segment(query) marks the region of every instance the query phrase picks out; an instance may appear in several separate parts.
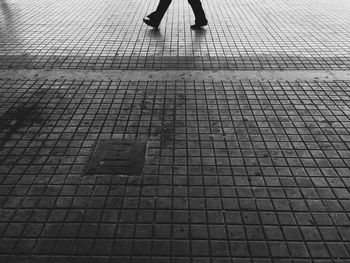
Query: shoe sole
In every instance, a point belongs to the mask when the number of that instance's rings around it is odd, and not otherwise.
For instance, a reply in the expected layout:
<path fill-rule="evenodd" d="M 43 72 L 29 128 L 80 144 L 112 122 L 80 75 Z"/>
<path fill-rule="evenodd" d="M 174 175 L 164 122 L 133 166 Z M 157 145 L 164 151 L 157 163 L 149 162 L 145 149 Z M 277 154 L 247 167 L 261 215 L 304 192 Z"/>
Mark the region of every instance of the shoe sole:
<path fill-rule="evenodd" d="M 206 26 L 208 25 L 206 24 L 204 25 L 191 25 L 191 29 L 200 30 L 204 29 L 201 27 Z"/>
<path fill-rule="evenodd" d="M 148 22 L 150 21 L 143 19 L 143 22 L 147 25 L 155 29 L 158 29 L 159 25 L 155 25 L 151 23 Z"/>

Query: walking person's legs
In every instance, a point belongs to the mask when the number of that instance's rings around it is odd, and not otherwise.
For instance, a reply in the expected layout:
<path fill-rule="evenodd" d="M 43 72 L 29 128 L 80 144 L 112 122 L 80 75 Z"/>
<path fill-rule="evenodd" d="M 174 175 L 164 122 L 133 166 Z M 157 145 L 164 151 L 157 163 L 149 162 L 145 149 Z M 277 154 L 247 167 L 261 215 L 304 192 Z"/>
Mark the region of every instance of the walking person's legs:
<path fill-rule="evenodd" d="M 152 27 L 157 29 L 167 10 L 172 1 L 173 0 L 160 0 L 157 9 L 142 20 L 146 23 L 146 24 Z M 195 16 L 195 24 L 190 27 L 194 29 L 199 29 L 203 26 L 207 25 L 208 23 L 200 0 L 188 0 L 188 1 L 191 6 Z"/>
<path fill-rule="evenodd" d="M 147 16 L 147 18 L 144 18 L 143 21 L 148 25 L 155 28 L 159 28 L 158 27 L 168 8 L 172 1 L 173 0 L 160 0 L 160 1 L 156 10 Z"/>
<path fill-rule="evenodd" d="M 200 0 L 188 0 L 188 1 L 191 6 L 195 16 L 195 24 L 190 27 L 194 29 L 199 29 L 203 26 L 207 25 L 208 23 Z"/>

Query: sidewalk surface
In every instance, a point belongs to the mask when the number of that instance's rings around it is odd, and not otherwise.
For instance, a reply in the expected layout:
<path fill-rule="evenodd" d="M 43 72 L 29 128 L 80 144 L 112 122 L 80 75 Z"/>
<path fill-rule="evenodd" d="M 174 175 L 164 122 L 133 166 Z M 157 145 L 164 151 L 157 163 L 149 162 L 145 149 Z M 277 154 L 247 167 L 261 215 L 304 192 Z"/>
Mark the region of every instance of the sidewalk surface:
<path fill-rule="evenodd" d="M 106 263 L 166 263 L 350 263 L 350 0 L 202 0 L 209 22 L 204 30 L 194 31 L 189 28 L 195 19 L 186 0 L 174 0 L 158 32 L 142 24 L 142 18 L 156 8 L 157 0 L 0 0 L 0 262 L 63 263 L 71 262 Z M 100 140 L 135 140 L 145 144 L 143 171 L 134 173 L 116 173 L 86 172 L 92 161 L 91 155 Z M 136 157 L 119 157 L 135 167 Z"/>

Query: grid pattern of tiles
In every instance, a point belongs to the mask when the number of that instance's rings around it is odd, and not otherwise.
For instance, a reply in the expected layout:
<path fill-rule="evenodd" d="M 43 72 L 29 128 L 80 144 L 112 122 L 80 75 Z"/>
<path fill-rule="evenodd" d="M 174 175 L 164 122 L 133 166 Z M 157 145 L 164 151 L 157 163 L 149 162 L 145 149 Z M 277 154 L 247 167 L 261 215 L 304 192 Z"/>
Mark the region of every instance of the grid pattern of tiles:
<path fill-rule="evenodd" d="M 209 21 L 209 26 L 204 31 L 191 31 L 189 26 L 194 20 L 189 6 L 185 0 L 174 1 L 161 26 L 160 31 L 154 32 L 142 24 L 142 17 L 154 10 L 157 0 L 148 1 L 138 0 L 128 1 L 102 0 L 97 3 L 93 0 L 39 0 L 35 1 L 25 0 L 3 0 L 0 4 L 0 68 L 121 69 L 294 69 L 350 69 L 350 19 L 348 15 L 350 11 L 350 3 L 346 0 L 329 1 L 325 0 L 274 0 L 267 1 L 255 0 L 208 0 L 203 2 Z"/>
<path fill-rule="evenodd" d="M 264 262 L 303 263 L 348 262 L 350 250 L 350 153 L 350 99 L 349 82 L 205 82 L 157 81 L 147 82 L 119 81 L 27 80 L 0 79 L 0 206 L 0 262 L 115 262 Z M 96 140 L 112 138 L 148 139 L 147 162 L 143 176 L 84 176 L 82 172 Z"/>

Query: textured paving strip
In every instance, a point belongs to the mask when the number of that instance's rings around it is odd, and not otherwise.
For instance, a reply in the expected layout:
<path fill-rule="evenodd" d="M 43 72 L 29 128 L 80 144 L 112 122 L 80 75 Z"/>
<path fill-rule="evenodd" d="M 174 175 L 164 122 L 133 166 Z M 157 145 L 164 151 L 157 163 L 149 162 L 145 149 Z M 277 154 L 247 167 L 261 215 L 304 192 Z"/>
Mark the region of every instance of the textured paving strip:
<path fill-rule="evenodd" d="M 44 70 L 22 69 L 8 69 L 0 71 L 0 78 L 21 79 L 48 79 L 52 80 L 59 79 L 95 81 L 110 80 L 116 81 L 121 80 L 125 81 L 129 80 L 136 81 L 168 80 L 173 81 L 177 80 L 182 81 L 233 81 L 242 80 L 261 81 L 265 80 L 276 81 L 325 81 L 350 80 L 350 71 L 332 71 L 310 70 L 306 71 L 294 70 L 259 70 L 255 71 L 241 70 L 237 71 L 227 70 L 161 70 L 157 71 L 153 70 L 54 70 L 50 69 Z"/>

